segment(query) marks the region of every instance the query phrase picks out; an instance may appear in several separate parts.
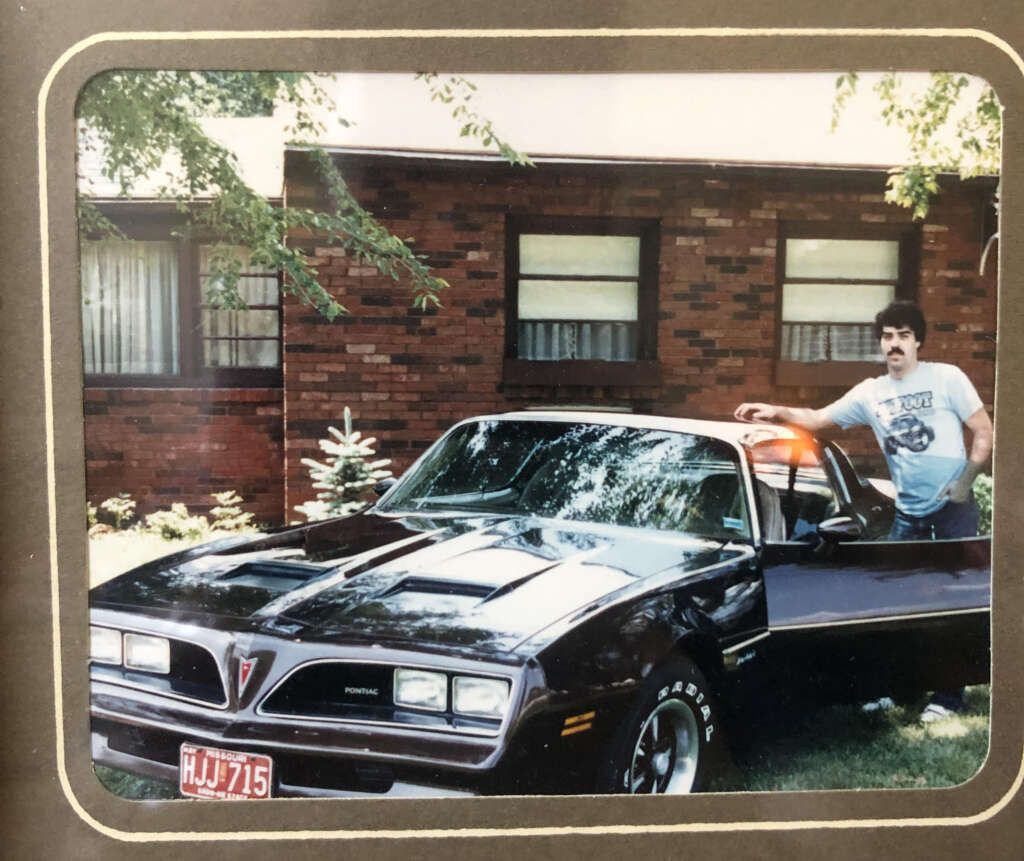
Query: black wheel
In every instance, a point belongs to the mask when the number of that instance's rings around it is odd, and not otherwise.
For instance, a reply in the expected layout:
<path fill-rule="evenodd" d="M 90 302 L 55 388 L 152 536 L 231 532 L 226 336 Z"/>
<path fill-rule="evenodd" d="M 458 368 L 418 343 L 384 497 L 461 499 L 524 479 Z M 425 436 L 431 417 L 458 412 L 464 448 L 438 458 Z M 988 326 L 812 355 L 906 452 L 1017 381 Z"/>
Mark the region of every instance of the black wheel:
<path fill-rule="evenodd" d="M 653 672 L 644 683 L 633 705 L 613 739 L 599 776 L 599 789 L 604 792 L 635 794 L 683 794 L 704 789 L 720 753 L 721 739 L 717 710 L 707 683 L 697 666 L 688 659 L 681 657 Z"/>

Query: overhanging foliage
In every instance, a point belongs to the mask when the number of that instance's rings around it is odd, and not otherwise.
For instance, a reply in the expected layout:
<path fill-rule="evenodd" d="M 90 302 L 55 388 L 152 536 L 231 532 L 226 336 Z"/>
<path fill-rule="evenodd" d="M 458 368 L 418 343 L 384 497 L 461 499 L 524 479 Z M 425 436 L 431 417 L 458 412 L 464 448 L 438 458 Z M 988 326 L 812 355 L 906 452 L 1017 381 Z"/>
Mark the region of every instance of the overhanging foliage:
<path fill-rule="evenodd" d="M 938 175 L 942 173 L 957 173 L 963 179 L 984 175 L 998 175 L 1000 169 L 1002 108 L 993 89 L 986 83 L 975 96 L 970 78 L 962 74 L 947 72 L 932 72 L 927 87 L 921 90 L 907 90 L 898 74 L 891 72 L 882 75 L 872 88 L 882 104 L 881 116 L 887 125 L 899 128 L 906 136 L 909 158 L 905 164 L 891 167 L 887 182 L 886 201 L 912 210 L 914 219 L 925 219 L 933 196 L 939 192 Z M 858 89 L 859 75 L 854 71 L 837 76 L 831 128 L 836 129 L 845 106 Z"/>
<path fill-rule="evenodd" d="M 393 235 L 356 201 L 328 153 L 312 145 L 309 152 L 334 208 L 328 212 L 272 204 L 243 181 L 235 154 L 206 135 L 200 120 L 206 116 L 270 115 L 275 104 L 289 104 L 295 117 L 286 131 L 296 141 L 312 138 L 326 130 L 318 116 L 325 110 L 336 114 L 336 108 L 324 86 L 329 77 L 312 73 L 272 72 L 114 70 L 92 78 L 83 89 L 77 105 L 81 147 L 100 152 L 103 176 L 117 183 L 124 197 L 141 181 L 164 173 L 157 193 L 175 204 L 184 220 L 183 233 L 198 231 L 215 241 L 205 303 L 225 309 L 246 308 L 237 288 L 241 264 L 231 247 L 247 246 L 252 266 L 283 271 L 284 289 L 332 320 L 345 310 L 318 282 L 317 272 L 301 249 L 288 246 L 289 232 L 302 229 L 322 237 L 325 243 L 339 245 L 357 260 L 395 279 L 408 277 L 414 306 L 437 304 L 447 282 L 435 276 L 404 240 Z M 421 74 L 435 100 L 454 105 L 452 113 L 464 136 L 475 137 L 516 165 L 531 162 L 498 136 L 490 122 L 479 117 L 468 105 L 475 87 L 463 78 Z M 84 195 L 78 197 L 81 234 L 121 235 L 119 229 Z M 178 164 L 168 169 L 168 159 Z"/>

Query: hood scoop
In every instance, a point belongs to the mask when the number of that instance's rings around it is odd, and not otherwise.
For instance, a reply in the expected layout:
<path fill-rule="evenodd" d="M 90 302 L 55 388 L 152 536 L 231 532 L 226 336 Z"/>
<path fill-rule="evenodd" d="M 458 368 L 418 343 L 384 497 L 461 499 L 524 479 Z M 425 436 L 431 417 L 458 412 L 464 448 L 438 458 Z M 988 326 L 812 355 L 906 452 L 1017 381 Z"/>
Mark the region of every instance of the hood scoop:
<path fill-rule="evenodd" d="M 469 582 L 465 581 L 418 577 L 405 577 L 386 590 L 376 596 L 376 600 L 382 600 L 403 593 L 415 593 L 459 597 L 486 598 L 492 594 L 496 588 L 495 584 Z"/>
<path fill-rule="evenodd" d="M 299 587 L 324 574 L 328 570 L 321 566 L 301 563 L 272 561 L 256 561 L 245 563 L 216 578 L 218 583 L 234 586 L 245 586 L 260 589 L 272 593 L 283 593 Z"/>

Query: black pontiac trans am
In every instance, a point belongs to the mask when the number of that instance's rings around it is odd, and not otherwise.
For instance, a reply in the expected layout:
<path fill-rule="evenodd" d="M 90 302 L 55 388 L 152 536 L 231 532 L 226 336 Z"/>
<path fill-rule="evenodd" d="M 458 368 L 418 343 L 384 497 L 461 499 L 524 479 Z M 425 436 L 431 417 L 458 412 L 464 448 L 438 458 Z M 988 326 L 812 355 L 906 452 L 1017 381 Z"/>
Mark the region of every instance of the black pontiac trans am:
<path fill-rule="evenodd" d="M 144 565 L 91 590 L 91 716 L 94 762 L 176 782 L 185 796 L 220 798 L 341 795 L 362 797 L 552 792 L 683 793 L 702 789 L 721 762 L 727 722 L 750 704 L 806 697 L 813 703 L 911 695 L 988 679 L 990 539 L 889 543 L 892 500 L 858 475 L 840 448 L 785 427 L 604 414 L 531 412 L 473 419 L 456 425 L 368 510 L 348 517 L 209 544 Z"/>

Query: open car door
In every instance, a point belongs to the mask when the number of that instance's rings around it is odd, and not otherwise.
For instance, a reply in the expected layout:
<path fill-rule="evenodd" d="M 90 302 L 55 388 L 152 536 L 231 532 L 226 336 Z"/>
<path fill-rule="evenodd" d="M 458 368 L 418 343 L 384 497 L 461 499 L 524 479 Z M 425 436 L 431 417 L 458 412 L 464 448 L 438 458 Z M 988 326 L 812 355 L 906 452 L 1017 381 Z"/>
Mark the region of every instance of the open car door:
<path fill-rule="evenodd" d="M 871 489 L 842 475 L 835 458 L 809 439 L 774 440 L 751 447 L 752 472 L 761 486 L 758 497 L 765 498 L 764 484 L 778 497 L 781 527 L 765 538 L 762 554 L 769 636 L 756 646 L 759 665 L 785 675 L 783 690 L 803 689 L 814 698 L 852 701 L 885 695 L 906 699 L 928 690 L 947 689 L 989 680 L 990 538 L 888 542 L 867 522 L 864 512 L 876 500 Z"/>

